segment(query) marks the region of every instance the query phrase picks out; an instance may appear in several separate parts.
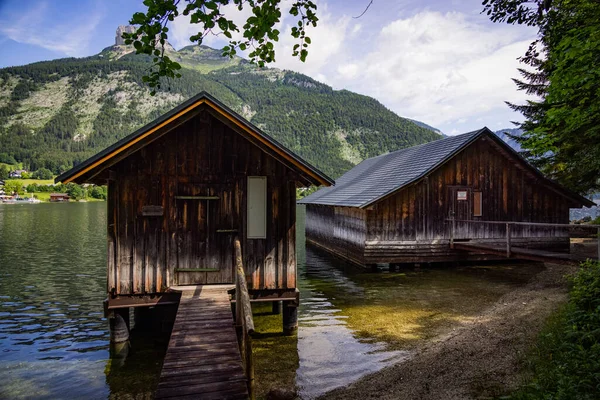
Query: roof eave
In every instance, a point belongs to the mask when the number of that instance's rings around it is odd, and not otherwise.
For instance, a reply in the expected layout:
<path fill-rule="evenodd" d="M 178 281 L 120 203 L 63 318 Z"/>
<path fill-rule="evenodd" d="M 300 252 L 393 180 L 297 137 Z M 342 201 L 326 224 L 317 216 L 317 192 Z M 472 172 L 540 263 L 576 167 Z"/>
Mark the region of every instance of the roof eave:
<path fill-rule="evenodd" d="M 289 157 L 292 164 L 298 168 L 300 173 L 304 175 L 311 182 L 317 185 L 330 186 L 334 184 L 334 180 L 301 158 L 229 108 L 206 92 L 202 92 L 144 126 L 73 168 L 55 178 L 55 183 L 64 182 L 84 183 L 85 179 L 81 182 L 77 182 L 77 179 L 95 168 L 99 168 L 114 155 L 150 135 L 158 129 L 169 124 L 174 120 L 202 104 L 206 104 L 228 118 L 232 117 L 234 122 L 243 129 L 255 134 L 257 138 L 280 155 Z"/>

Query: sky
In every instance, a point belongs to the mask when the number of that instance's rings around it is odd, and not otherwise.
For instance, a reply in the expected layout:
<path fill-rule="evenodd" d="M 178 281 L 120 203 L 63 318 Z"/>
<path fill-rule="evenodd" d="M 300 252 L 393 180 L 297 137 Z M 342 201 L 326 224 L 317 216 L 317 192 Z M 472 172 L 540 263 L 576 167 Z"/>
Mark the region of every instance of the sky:
<path fill-rule="evenodd" d="M 271 66 L 303 73 L 336 89 L 345 89 L 373 97 L 400 116 L 419 120 L 435 127 L 450 135 L 471 131 L 486 126 L 493 130 L 511 127 L 511 121 L 521 120 L 521 116 L 508 108 L 504 102 L 522 103 L 527 95 L 518 91 L 510 78 L 518 78 L 519 58 L 537 34 L 534 28 L 492 23 L 482 12 L 481 0 L 374 0 L 363 16 L 357 18 L 369 4 L 369 0 L 317 0 L 319 25 L 306 31 L 312 40 L 307 61 L 303 63 L 291 56 L 294 40 L 288 33 L 295 22 L 286 12 L 293 0 L 282 0 L 281 38 L 276 45 L 276 62 Z M 117 26 L 127 24 L 133 13 L 145 10 L 141 0 L 0 0 L 0 68 L 65 57 L 80 57 L 92 55 L 113 44 Z M 169 42 L 177 49 L 190 44 L 189 37 L 197 32 L 186 17 L 180 17 L 170 24 Z M 237 12 L 233 7 L 225 11 L 241 26 L 248 16 L 248 11 Z M 226 45 L 221 36 L 207 37 L 204 44 L 217 48 Z"/>

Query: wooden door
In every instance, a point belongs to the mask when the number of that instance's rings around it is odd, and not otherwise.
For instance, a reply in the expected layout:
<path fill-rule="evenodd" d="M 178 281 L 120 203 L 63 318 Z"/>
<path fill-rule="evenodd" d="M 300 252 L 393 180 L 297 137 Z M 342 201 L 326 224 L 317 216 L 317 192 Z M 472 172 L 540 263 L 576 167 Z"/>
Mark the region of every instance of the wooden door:
<path fill-rule="evenodd" d="M 175 199 L 177 212 L 177 284 L 182 285 L 233 283 L 233 235 L 236 231 L 229 225 L 224 230 L 225 221 L 232 219 L 231 208 L 227 206 L 231 199 L 232 189 L 225 187 L 186 184 L 179 186 L 177 195 Z"/>
<path fill-rule="evenodd" d="M 458 221 L 455 223 L 455 239 L 468 239 L 470 238 L 469 234 L 472 224 L 457 222 L 463 220 L 472 220 L 472 190 L 470 187 L 458 186 L 450 186 L 448 190 L 449 216 L 454 216 L 454 219 Z"/>

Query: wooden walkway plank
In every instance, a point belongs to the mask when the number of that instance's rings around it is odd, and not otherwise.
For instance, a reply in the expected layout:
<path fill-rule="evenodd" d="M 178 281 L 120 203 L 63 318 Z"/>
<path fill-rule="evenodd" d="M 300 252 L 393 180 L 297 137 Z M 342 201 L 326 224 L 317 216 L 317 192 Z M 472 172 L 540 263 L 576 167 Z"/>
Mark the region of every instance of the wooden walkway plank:
<path fill-rule="evenodd" d="M 190 375 L 183 377 L 173 377 L 167 378 L 161 381 L 157 389 L 160 389 L 170 387 L 176 387 L 188 385 L 195 385 L 205 383 L 219 382 L 234 381 L 245 381 L 245 375 L 214 374 L 212 375 L 201 374 L 199 375 Z"/>
<path fill-rule="evenodd" d="M 187 286 L 182 288 L 182 295 L 164 361 L 158 386 L 155 395 L 155 399 L 248 399 L 247 380 L 244 374 L 234 323 L 227 287 L 217 286 Z"/>

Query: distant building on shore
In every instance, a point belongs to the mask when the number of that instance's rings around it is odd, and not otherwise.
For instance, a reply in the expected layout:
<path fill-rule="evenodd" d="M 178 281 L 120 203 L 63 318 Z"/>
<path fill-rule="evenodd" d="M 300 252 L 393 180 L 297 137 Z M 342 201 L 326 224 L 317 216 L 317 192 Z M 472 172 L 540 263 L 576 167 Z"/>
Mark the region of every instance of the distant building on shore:
<path fill-rule="evenodd" d="M 27 171 L 25 170 L 19 169 L 21 170 L 17 170 L 11 171 L 9 173 L 9 178 L 21 178 L 23 173 L 27 173 Z"/>
<path fill-rule="evenodd" d="M 70 200 L 70 196 L 68 194 L 64 193 L 51 193 L 50 196 L 50 202 L 67 202 Z"/>

